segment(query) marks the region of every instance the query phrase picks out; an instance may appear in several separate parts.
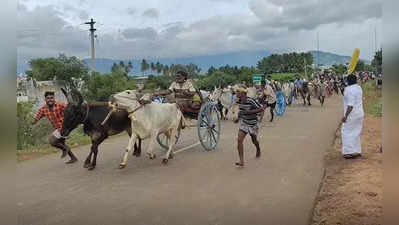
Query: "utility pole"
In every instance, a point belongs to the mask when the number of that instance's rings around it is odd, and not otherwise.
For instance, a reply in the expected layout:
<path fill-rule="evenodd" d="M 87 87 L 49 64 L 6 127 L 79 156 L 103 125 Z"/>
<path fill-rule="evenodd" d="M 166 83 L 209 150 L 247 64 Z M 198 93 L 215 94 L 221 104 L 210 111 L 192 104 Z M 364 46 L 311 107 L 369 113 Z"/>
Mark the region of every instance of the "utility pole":
<path fill-rule="evenodd" d="M 317 32 L 317 63 L 316 67 L 318 70 L 319 66 L 319 50 L 320 52 L 319 47 L 319 32 Z"/>
<path fill-rule="evenodd" d="M 91 45 L 91 67 L 92 73 L 95 72 L 95 57 L 94 40 L 95 37 L 94 32 L 97 30 L 94 27 L 95 22 L 92 17 L 90 21 L 91 22 L 86 22 L 84 23 L 90 25 L 90 29 Z"/>
<path fill-rule="evenodd" d="M 377 32 L 375 27 L 375 50 L 374 48 L 375 51 L 373 52 L 377 52 Z"/>

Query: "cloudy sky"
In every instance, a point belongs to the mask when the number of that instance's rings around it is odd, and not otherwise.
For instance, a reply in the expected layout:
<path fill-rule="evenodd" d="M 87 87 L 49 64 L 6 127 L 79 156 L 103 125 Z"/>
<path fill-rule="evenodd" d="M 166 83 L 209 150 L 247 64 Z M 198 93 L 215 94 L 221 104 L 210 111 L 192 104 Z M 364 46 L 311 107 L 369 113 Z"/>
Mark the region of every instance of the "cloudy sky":
<path fill-rule="evenodd" d="M 195 0 L 137 0 L 131 1 L 117 0 L 20 0 L 18 4 L 18 59 L 23 60 L 39 57 L 57 56 L 60 52 L 84 58 L 89 57 L 90 47 L 88 25 L 81 25 L 92 17 L 97 21 L 96 58 L 129 59 L 175 57 L 186 57 L 249 50 L 265 50 L 278 53 L 282 52 L 315 50 L 318 31 L 320 42 L 320 50 L 346 55 L 351 55 L 355 47 L 361 48 L 361 59 L 371 59 L 374 49 L 374 30 L 377 29 L 377 46 L 380 46 L 381 36 L 382 0 L 363 0 L 354 2 L 350 0 Z"/>

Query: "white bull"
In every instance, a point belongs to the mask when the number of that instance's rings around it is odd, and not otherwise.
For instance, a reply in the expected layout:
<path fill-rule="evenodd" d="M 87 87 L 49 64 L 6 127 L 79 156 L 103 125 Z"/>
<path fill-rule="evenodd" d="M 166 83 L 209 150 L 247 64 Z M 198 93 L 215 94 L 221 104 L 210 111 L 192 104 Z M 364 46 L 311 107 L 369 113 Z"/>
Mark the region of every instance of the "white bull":
<path fill-rule="evenodd" d="M 256 99 L 257 97 L 257 89 L 254 87 L 251 87 L 247 88 L 247 96 L 251 98 Z"/>
<path fill-rule="evenodd" d="M 153 152 L 154 143 L 155 144 L 157 135 L 163 133 L 168 138 L 169 148 L 163 159 L 163 163 L 167 163 L 170 156 L 173 156 L 173 148 L 176 141 L 176 135 L 181 127 L 181 123 L 184 123 L 184 118 L 182 113 L 178 108 L 176 104 L 151 102 L 152 103 L 141 106 L 138 98 L 134 90 L 126 90 L 124 91 L 113 95 L 113 104 L 119 108 L 125 109 L 130 112 L 129 116 L 131 119 L 132 133 L 126 150 L 123 156 L 120 164 L 120 168 L 124 168 L 127 164 L 127 158 L 135 143 L 138 138 L 145 139 L 151 139 L 147 148 L 147 155 L 152 159 L 156 158 Z"/>
<path fill-rule="evenodd" d="M 215 89 L 210 98 L 213 101 L 218 101 L 219 99 L 221 106 L 222 104 L 222 109 L 218 109 L 221 110 L 221 118 L 223 119 L 227 119 L 227 115 L 230 111 L 231 107 L 233 103 L 232 101 L 233 93 L 232 95 L 232 90 L 228 88 L 223 89 L 223 90 L 219 88 L 215 88 Z"/>

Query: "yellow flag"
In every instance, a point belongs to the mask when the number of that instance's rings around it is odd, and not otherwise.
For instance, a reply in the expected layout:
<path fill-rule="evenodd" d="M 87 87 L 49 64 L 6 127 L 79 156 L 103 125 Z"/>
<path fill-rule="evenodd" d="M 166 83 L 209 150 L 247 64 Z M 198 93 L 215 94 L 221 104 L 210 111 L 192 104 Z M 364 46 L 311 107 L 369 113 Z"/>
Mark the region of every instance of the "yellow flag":
<path fill-rule="evenodd" d="M 360 49 L 356 48 L 355 48 L 349 65 L 348 74 L 349 75 L 353 73 L 355 69 L 358 62 L 360 53 Z"/>

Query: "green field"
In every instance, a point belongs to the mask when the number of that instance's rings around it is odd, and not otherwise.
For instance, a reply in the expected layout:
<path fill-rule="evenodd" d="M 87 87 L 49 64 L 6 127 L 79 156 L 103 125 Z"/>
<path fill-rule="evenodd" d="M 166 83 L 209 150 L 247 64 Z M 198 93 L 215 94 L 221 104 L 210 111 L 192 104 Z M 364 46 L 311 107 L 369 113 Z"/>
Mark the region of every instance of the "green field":
<path fill-rule="evenodd" d="M 363 94 L 364 101 L 363 101 L 365 112 L 374 116 L 381 117 L 382 115 L 382 101 L 381 90 L 376 89 L 373 81 L 364 84 L 362 84 Z"/>

